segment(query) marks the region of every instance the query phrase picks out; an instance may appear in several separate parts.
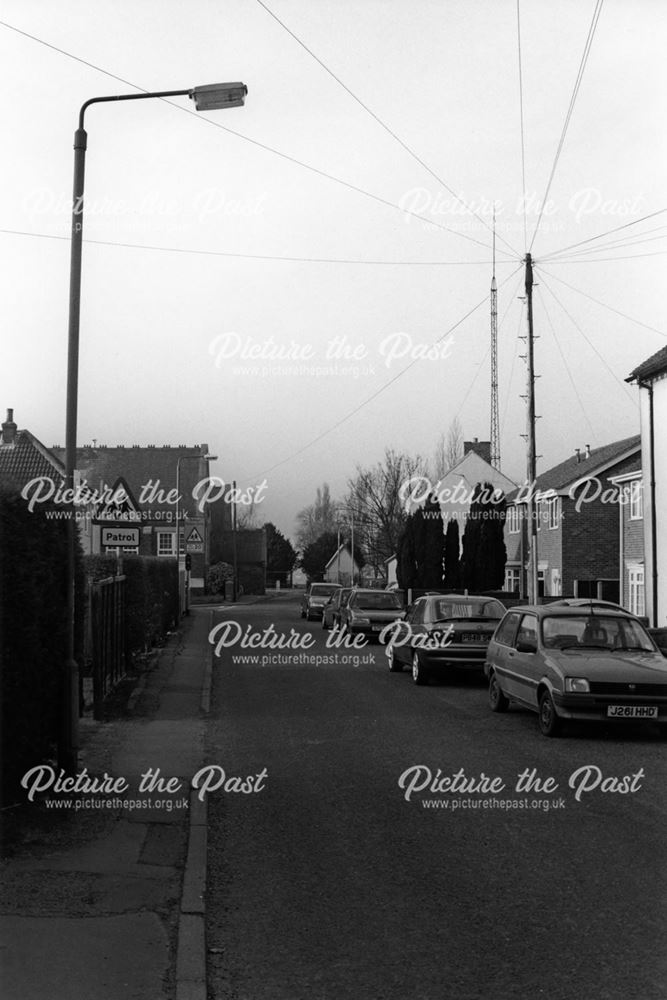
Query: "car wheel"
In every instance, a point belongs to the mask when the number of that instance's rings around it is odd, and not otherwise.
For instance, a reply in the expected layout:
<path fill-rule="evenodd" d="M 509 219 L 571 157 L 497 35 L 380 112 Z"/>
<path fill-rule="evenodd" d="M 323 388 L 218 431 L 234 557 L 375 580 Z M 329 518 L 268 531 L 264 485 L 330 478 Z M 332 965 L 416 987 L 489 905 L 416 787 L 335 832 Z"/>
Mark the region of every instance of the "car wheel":
<path fill-rule="evenodd" d="M 540 731 L 545 736 L 550 737 L 554 737 L 558 735 L 562 728 L 562 719 L 557 715 L 551 694 L 546 689 L 539 698 L 539 711 L 538 718 Z"/>
<path fill-rule="evenodd" d="M 403 664 L 397 657 L 396 653 L 392 648 L 388 648 L 387 652 L 389 663 L 389 670 L 392 672 L 403 672 Z"/>
<path fill-rule="evenodd" d="M 413 652 L 412 667 L 412 676 L 413 680 L 416 685 L 424 685 L 428 684 L 428 675 L 426 670 L 420 659 L 418 651 Z"/>
<path fill-rule="evenodd" d="M 489 704 L 492 711 L 497 713 L 506 712 L 509 707 L 509 698 L 503 693 L 494 670 L 490 673 L 489 686 Z"/>

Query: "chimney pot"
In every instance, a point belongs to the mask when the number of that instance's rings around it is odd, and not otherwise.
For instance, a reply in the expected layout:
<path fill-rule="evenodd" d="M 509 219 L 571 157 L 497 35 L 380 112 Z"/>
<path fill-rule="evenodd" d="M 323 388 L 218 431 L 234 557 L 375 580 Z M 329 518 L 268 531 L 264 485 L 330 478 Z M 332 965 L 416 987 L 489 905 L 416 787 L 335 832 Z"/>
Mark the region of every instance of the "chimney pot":
<path fill-rule="evenodd" d="M 16 436 L 17 426 L 13 419 L 13 408 L 7 408 L 7 419 L 2 425 L 2 444 L 7 445 L 14 445 Z"/>
<path fill-rule="evenodd" d="M 586 444 L 586 449 L 585 456 L 587 459 L 591 457 L 591 453 L 590 444 Z"/>

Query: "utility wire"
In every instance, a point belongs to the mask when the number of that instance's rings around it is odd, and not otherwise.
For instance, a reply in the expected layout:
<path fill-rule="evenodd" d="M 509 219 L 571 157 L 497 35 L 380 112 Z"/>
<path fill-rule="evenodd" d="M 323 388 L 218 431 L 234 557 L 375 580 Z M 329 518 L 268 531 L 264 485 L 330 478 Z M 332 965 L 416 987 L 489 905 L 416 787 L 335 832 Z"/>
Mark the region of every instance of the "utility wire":
<path fill-rule="evenodd" d="M 606 250 L 615 250 L 628 248 L 667 238 L 667 232 L 661 235 L 648 238 L 649 233 L 661 231 L 667 227 L 663 226 L 653 230 L 649 230 L 643 233 L 637 233 L 634 237 L 630 238 L 627 236 L 619 237 L 608 242 L 574 251 L 569 255 L 563 255 L 570 259 L 583 257 Z M 548 263 L 558 262 L 562 256 L 552 257 L 547 259 Z"/>
<path fill-rule="evenodd" d="M 292 461 L 318 443 L 353 417 L 396 382 L 422 359 L 414 359 L 386 383 L 328 428 L 284 459 L 276 463 L 269 468 L 249 477 L 249 481 L 265 477 L 277 469 Z M 437 344 L 449 335 L 479 309 L 488 302 L 488 294 L 483 299 L 470 309 L 465 315 L 433 342 L 431 346 Z M 508 282 L 522 267 L 518 267 L 500 284 L 499 288 Z"/>
<path fill-rule="evenodd" d="M 531 252 L 537 234 L 559 160 L 564 144 L 566 136 L 587 63 L 604 0 L 596 0 L 596 4 L 580 64 L 578 73 L 563 127 L 549 178 L 544 196 L 542 200 L 540 210 L 531 242 L 530 248 Z"/>
<path fill-rule="evenodd" d="M 639 254 L 627 255 L 612 257 L 573 259 L 572 260 L 565 258 L 548 262 L 551 264 L 581 264 L 599 262 L 609 262 L 630 260 L 667 254 L 667 250 Z"/>
<path fill-rule="evenodd" d="M 523 86 L 522 63 L 521 37 L 520 18 L 520 0 L 517 0 L 517 28 L 518 50 L 519 91 L 520 103 L 520 122 L 521 144 L 522 179 L 523 201 L 523 217 L 524 239 L 524 246 L 526 249 L 528 245 L 527 234 L 526 193 L 525 160 L 524 108 L 523 105 Z"/>
<path fill-rule="evenodd" d="M 604 357 L 598 350 L 555 294 L 544 278 L 544 273 L 542 270 L 541 277 L 541 282 L 586 342 L 596 355 L 606 369 L 621 387 L 624 393 L 631 403 L 635 412 L 638 404 L 628 391 L 625 382 L 621 380 L 611 368 Z"/>
<path fill-rule="evenodd" d="M 546 274 L 550 277 L 586 298 L 616 314 L 626 319 L 667 339 L 667 335 L 662 331 L 620 311 L 570 284 L 547 270 L 540 263 L 539 268 L 541 274 Z"/>
<path fill-rule="evenodd" d="M 558 338 L 548 310 L 545 299 L 538 285 L 538 294 L 552 334 L 555 343 L 568 376 L 571 385 L 577 399 L 584 418 L 588 425 L 593 438 L 597 440 L 598 436 L 594 429 L 586 411 L 580 394 L 575 383 L 572 373 Z"/>
<path fill-rule="evenodd" d="M 388 134 L 428 173 L 449 193 L 470 212 L 481 221 L 484 226 L 491 232 L 493 231 L 486 220 L 476 211 L 470 208 L 462 198 L 437 175 L 433 169 L 366 104 L 312 51 L 296 33 L 287 26 L 268 6 L 263 0 L 257 0 L 258 4 L 286 31 L 299 46 L 304 49 L 333 80 Z M 511 245 L 500 235 L 499 237 L 513 255 L 517 257 L 517 253 Z"/>
<path fill-rule="evenodd" d="M 402 266 L 469 266 L 481 264 L 488 266 L 492 261 L 404 261 L 325 258 L 236 253 L 232 252 L 129 243 L 84 238 L 83 242 L 88 244 L 123 248 L 138 249 L 160 252 L 225 257 L 243 259 L 285 262 L 338 264 L 347 265 Z M 70 236 L 31 232 L 0 228 L 2 234 L 70 242 Z M 502 264 L 515 263 L 507 261 L 501 261 Z"/>
<path fill-rule="evenodd" d="M 485 248 L 489 250 L 491 246 L 471 236 L 412 211 L 325 171 L 302 161 L 288 154 L 230 128 L 191 109 L 166 98 L 159 98 L 166 104 L 185 114 L 234 136 L 252 145 L 335 183 L 393 209 L 427 223 L 434 227 L 453 234 Z M 146 89 L 43 40 L 1 20 L 0 25 L 101 73 L 142 93 L 150 93 Z"/>
<path fill-rule="evenodd" d="M 638 219 L 629 222 L 597 235 L 570 245 L 557 251 L 548 254 L 540 259 L 544 262 L 549 261 L 556 256 L 571 250 L 615 233 L 667 212 L 667 208 L 663 208 Z"/>

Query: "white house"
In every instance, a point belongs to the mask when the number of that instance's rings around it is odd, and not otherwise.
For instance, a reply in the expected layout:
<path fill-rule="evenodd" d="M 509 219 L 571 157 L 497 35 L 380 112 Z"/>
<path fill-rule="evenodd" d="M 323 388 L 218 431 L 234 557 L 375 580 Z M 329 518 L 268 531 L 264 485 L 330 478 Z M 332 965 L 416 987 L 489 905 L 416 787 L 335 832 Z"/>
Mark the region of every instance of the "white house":
<path fill-rule="evenodd" d="M 501 491 L 506 495 L 516 489 L 517 484 L 490 464 L 490 442 L 479 442 L 476 438 L 472 441 L 464 443 L 464 457 L 434 486 L 443 514 L 443 523 L 446 528 L 447 520 L 458 519 L 461 535 L 465 525 L 465 518 L 469 512 L 475 487 L 479 483 L 490 482 L 494 489 Z M 422 502 L 426 500 L 425 495 Z"/>
<path fill-rule="evenodd" d="M 358 582 L 361 574 L 361 568 L 355 560 L 354 565 L 354 581 L 352 581 L 353 571 L 353 562 L 349 546 L 346 542 L 339 546 L 326 565 L 324 575 L 324 581 L 331 583 L 339 583 L 345 586 L 349 586 L 354 582 Z"/>
<path fill-rule="evenodd" d="M 637 383 L 640 397 L 640 416 L 641 446 L 644 493 L 643 501 L 644 551 L 646 614 L 652 627 L 667 628 L 667 347 L 663 347 L 636 368 L 625 381 Z"/>

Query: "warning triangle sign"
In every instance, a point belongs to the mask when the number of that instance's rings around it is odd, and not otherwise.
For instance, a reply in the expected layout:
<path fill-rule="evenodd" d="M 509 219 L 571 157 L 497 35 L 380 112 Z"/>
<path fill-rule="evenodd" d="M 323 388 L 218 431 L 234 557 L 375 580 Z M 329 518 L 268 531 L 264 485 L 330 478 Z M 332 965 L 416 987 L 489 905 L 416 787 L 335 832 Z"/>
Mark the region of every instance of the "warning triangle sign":
<path fill-rule="evenodd" d="M 204 541 L 202 537 L 196 528 L 193 528 L 187 538 L 187 543 L 200 543 Z"/>

